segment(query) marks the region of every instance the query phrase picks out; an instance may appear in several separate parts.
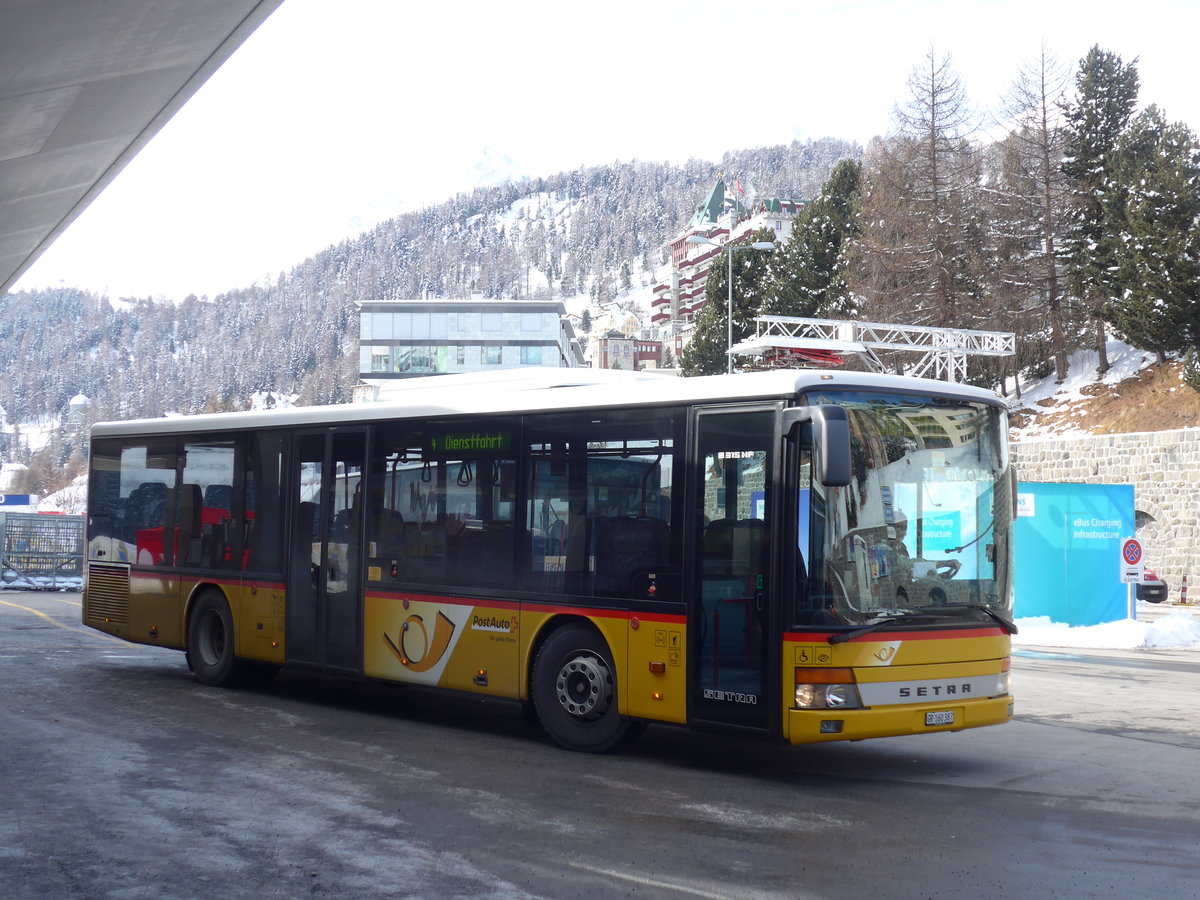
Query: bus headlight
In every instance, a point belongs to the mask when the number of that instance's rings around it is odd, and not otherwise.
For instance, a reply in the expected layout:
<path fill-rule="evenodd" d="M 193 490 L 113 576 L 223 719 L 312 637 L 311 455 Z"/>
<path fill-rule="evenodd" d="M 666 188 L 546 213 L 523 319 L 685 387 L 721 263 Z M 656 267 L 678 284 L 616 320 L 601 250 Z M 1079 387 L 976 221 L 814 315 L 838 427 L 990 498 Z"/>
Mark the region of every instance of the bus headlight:
<path fill-rule="evenodd" d="M 854 679 L 852 669 L 813 669 L 797 667 L 795 671 L 795 707 L 801 709 L 847 709 L 861 707 L 861 700 Z"/>
<path fill-rule="evenodd" d="M 1001 696 L 1011 694 L 1011 657 L 1005 657 L 1001 663 L 1001 671 L 998 676 L 995 696 Z"/>

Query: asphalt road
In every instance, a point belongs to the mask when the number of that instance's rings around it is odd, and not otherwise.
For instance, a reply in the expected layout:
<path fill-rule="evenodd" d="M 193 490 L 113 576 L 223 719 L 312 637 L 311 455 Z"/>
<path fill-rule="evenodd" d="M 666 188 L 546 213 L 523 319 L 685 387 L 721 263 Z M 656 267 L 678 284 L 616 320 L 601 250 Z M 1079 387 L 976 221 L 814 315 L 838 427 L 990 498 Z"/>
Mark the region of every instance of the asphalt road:
<path fill-rule="evenodd" d="M 1013 658 L 1019 715 L 1011 725 L 970 732 L 793 749 L 656 726 L 624 754 L 598 757 L 567 753 L 524 724 L 516 706 L 468 697 L 285 673 L 270 687 L 256 691 L 202 688 L 193 681 L 180 654 L 125 644 L 80 626 L 78 594 L 0 592 L 0 897 L 473 897 L 836 898 L 1195 897 L 1200 888 L 1194 860 L 1200 841 L 1200 654 L 1180 652 L 1097 653 L 1021 650 Z"/>

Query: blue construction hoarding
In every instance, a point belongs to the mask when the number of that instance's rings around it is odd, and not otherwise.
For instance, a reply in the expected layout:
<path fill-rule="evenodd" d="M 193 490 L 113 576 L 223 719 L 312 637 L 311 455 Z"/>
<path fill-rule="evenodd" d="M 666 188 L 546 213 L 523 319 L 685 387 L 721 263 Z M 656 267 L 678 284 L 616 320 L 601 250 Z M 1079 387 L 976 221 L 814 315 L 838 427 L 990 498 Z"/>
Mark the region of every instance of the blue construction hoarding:
<path fill-rule="evenodd" d="M 1128 485 L 1022 483 L 1018 487 L 1018 514 L 1015 525 L 1015 615 L 1020 618 L 1044 616 L 1055 622 L 1076 626 L 1095 625 L 1128 617 L 1128 586 L 1120 581 L 1120 548 L 1123 539 L 1135 537 L 1134 486 Z"/>

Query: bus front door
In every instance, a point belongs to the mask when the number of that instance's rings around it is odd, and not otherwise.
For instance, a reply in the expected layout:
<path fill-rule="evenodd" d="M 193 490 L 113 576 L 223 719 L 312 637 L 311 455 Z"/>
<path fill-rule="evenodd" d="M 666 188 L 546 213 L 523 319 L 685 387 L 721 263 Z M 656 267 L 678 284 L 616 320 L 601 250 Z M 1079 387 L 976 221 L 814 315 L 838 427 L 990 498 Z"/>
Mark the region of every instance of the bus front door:
<path fill-rule="evenodd" d="M 366 449 L 366 433 L 361 430 L 333 429 L 298 434 L 293 459 L 293 494 L 291 542 L 287 603 L 287 660 L 361 673 L 362 594 L 361 589 L 363 507 L 359 501 Z"/>
<path fill-rule="evenodd" d="M 773 727 L 780 717 L 770 715 L 774 706 L 769 671 L 772 530 L 776 503 L 771 482 L 777 444 L 775 409 L 701 409 L 696 411 L 694 457 L 697 476 L 693 488 L 699 523 L 691 550 L 693 576 L 689 617 L 689 721 L 765 730 Z"/>

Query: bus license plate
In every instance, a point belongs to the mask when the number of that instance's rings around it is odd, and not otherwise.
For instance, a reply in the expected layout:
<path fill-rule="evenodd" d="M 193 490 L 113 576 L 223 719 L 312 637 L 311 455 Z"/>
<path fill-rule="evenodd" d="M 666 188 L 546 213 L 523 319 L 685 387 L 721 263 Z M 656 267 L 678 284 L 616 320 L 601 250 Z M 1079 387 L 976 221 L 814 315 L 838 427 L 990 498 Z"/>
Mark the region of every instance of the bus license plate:
<path fill-rule="evenodd" d="M 944 710 L 940 711 L 926 712 L 925 721 L 926 726 L 937 726 L 954 724 L 955 718 L 955 714 L 953 710 Z"/>

